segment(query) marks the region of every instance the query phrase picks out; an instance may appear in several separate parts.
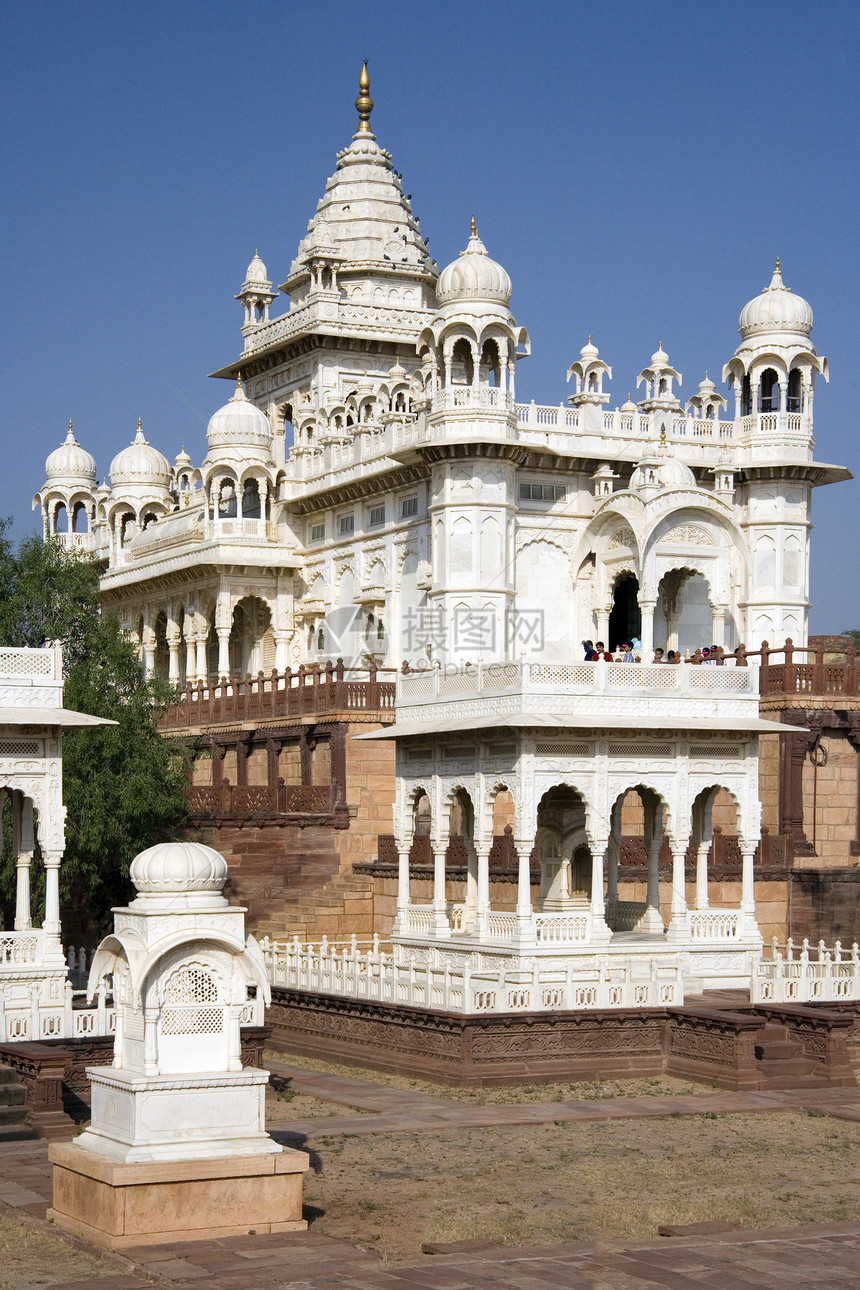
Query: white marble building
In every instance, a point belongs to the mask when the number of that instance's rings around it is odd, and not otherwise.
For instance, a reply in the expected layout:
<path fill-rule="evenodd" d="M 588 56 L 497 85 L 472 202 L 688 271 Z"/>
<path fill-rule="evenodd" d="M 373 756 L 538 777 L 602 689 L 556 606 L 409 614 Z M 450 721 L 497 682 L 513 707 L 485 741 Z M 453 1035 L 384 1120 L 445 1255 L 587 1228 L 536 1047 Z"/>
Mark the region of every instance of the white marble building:
<path fill-rule="evenodd" d="M 104 565 L 102 596 L 139 638 L 142 662 L 178 683 L 341 656 L 348 661 L 465 663 L 496 658 L 576 660 L 583 637 L 616 646 L 627 636 L 683 651 L 708 643 L 806 642 L 811 489 L 847 476 L 845 469 L 813 461 L 813 399 L 817 377 L 829 371 L 811 343 L 812 309 L 785 286 L 778 262 L 768 286 L 741 310 L 739 346 L 723 367 L 727 398 L 707 375 L 688 396 L 661 343 L 634 383 L 643 397 L 610 409 L 610 369 L 589 339 L 567 374 L 573 390 L 566 407 L 517 402 L 515 367 L 529 352 L 529 337 L 510 312 L 511 278 L 487 253 L 474 225 L 461 256 L 439 273 L 390 156 L 375 140 L 365 71 L 360 86 L 358 130 L 342 153 L 278 292 L 256 253 L 237 296 L 244 309 L 243 352 L 214 374 L 235 383 L 235 394 L 209 421 L 206 450 L 180 451 L 172 464 L 138 431 L 97 486 L 96 464 L 71 433 L 47 461 L 46 481 L 36 499 L 47 532 L 97 555 Z M 290 307 L 270 316 L 281 291 Z"/>

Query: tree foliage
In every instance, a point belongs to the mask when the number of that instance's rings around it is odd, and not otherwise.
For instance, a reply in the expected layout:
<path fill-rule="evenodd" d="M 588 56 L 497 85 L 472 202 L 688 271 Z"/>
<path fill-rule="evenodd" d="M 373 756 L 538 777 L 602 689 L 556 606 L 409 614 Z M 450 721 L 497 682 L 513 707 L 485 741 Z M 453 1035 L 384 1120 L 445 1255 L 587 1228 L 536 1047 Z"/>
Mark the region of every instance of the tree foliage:
<path fill-rule="evenodd" d="M 841 633 L 843 636 L 852 638 L 855 646 L 860 651 L 860 628 L 856 628 L 854 629 L 846 629 Z"/>
<path fill-rule="evenodd" d="M 63 643 L 64 707 L 116 721 L 116 726 L 80 729 L 65 734 L 63 742 L 63 799 L 67 807 L 66 850 L 60 873 L 62 899 L 97 920 L 114 904 L 123 903 L 130 894 L 129 863 L 141 849 L 172 837 L 184 817 L 188 763 L 182 748 L 158 735 L 157 721 L 170 696 L 167 684 L 155 678 L 144 681 L 135 649 L 125 636 L 116 617 L 100 613 L 98 600 L 99 570 L 94 562 L 67 551 L 57 542 L 26 538 L 15 553 L 0 521 L 0 644 L 39 647 L 58 639 Z M 7 923 L 14 908 L 14 861 L 5 847 L 1 900 Z"/>

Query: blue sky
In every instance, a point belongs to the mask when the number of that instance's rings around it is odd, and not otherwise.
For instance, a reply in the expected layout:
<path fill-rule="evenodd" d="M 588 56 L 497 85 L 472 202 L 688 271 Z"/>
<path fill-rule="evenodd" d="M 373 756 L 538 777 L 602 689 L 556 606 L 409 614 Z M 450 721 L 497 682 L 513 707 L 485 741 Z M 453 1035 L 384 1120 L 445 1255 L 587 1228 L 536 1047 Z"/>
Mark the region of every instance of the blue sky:
<path fill-rule="evenodd" d="M 816 394 L 817 458 L 859 469 L 856 424 L 860 332 L 857 246 L 860 7 L 854 3 L 560 3 L 434 4 L 245 2 L 32 2 L 4 8 L 2 266 L 3 438 L 6 466 L 0 513 L 13 515 L 18 536 L 37 525 L 29 503 L 43 479 L 44 458 L 62 439 L 69 416 L 103 474 L 142 418 L 148 439 L 172 458 L 183 443 L 197 462 L 205 452 L 205 422 L 229 392 L 206 375 L 239 353 L 242 311 L 233 298 L 256 246 L 279 283 L 355 124 L 354 100 L 361 60 L 369 58 L 375 132 L 394 159 L 440 268 L 464 247 L 472 213 L 490 252 L 514 280 L 513 313 L 532 335 L 533 355 L 517 368 L 517 397 L 553 404 L 566 398 L 565 371 L 590 333 L 614 372 L 611 406 L 621 404 L 661 339 L 691 395 L 707 368 L 715 380 L 736 346 L 739 310 L 768 283 L 777 253 L 788 285 L 814 306 L 816 349 L 830 359 L 832 378 Z M 857 482 L 817 490 L 813 512 L 812 631 L 860 625 L 859 562 L 844 555 L 858 512 Z"/>

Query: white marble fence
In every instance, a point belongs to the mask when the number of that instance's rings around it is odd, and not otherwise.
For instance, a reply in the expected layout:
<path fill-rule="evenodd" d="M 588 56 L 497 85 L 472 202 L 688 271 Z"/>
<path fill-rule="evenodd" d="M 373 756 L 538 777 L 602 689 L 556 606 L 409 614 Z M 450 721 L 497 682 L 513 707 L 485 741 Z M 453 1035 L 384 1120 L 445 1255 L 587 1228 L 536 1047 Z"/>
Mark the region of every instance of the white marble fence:
<path fill-rule="evenodd" d="M 391 953 L 381 950 L 376 936 L 365 951 L 354 938 L 340 947 L 324 939 L 318 946 L 300 944 L 298 938 L 283 944 L 264 938 L 260 943 L 272 986 L 349 998 L 464 1014 L 475 1014 L 679 1006 L 683 1001 L 683 985 L 679 965 L 668 960 L 664 964 L 653 957 L 645 961 L 622 963 L 605 955 L 595 955 L 587 965 L 521 958 L 507 966 L 480 954 L 469 954 L 459 963 L 450 961 L 451 956 L 433 948 L 412 953 L 400 946 Z"/>
<path fill-rule="evenodd" d="M 751 983 L 751 1000 L 754 1004 L 767 1003 L 847 1002 L 860 1000 L 860 948 L 856 942 L 848 950 L 838 941 L 829 949 L 823 940 L 813 947 L 805 938 L 798 947 L 791 938 L 782 947 L 775 937 L 771 944 L 771 956 L 766 959 L 763 955 L 757 958 Z"/>
<path fill-rule="evenodd" d="M 115 1027 L 114 1005 L 108 1003 L 109 993 L 106 983 L 102 982 L 97 992 L 95 1006 L 81 1008 L 74 1005 L 75 991 L 70 980 L 66 981 L 60 1001 L 47 1004 L 42 997 L 38 982 L 30 987 L 28 1000 L 17 997 L 8 1000 L 0 989 L 0 1043 L 30 1042 L 48 1039 L 61 1039 L 113 1035 Z"/>

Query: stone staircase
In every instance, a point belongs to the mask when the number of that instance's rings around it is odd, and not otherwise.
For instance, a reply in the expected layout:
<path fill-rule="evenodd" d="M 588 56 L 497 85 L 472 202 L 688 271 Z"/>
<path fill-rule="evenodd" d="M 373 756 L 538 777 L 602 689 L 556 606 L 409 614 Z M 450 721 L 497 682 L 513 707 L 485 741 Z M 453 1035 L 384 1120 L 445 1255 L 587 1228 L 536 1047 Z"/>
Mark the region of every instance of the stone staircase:
<path fill-rule="evenodd" d="M 785 1025 L 775 1021 L 767 1021 L 761 1028 L 755 1038 L 755 1058 L 758 1069 L 765 1080 L 767 1089 L 792 1089 L 819 1087 L 828 1083 L 826 1076 L 814 1073 L 819 1064 L 816 1058 L 805 1056 L 801 1043 L 791 1038 Z"/>
<path fill-rule="evenodd" d="M 0 1143 L 33 1139 L 37 1137 L 37 1133 L 27 1122 L 30 1109 L 27 1103 L 27 1091 L 16 1072 L 9 1067 L 0 1065 Z"/>

